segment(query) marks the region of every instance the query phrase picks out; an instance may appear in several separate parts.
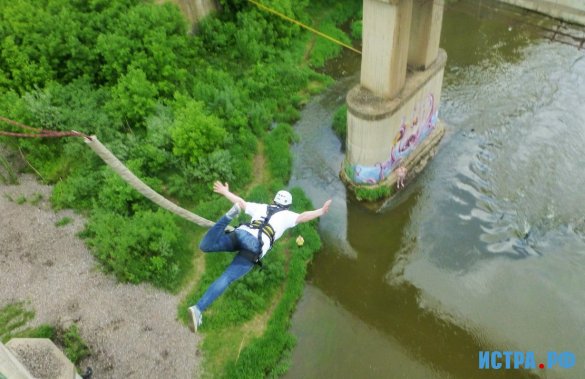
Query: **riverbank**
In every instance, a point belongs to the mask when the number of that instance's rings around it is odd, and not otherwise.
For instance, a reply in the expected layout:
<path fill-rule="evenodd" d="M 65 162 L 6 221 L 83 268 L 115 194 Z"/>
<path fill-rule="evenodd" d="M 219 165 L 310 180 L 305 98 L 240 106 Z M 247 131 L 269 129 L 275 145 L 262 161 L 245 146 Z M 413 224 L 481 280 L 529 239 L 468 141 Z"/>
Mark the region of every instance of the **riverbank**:
<path fill-rule="evenodd" d="M 0 185 L 0 263 L 2 270 L 0 277 L 0 307 L 18 301 L 25 301 L 36 313 L 32 326 L 43 324 L 67 327 L 73 323 L 77 324 L 80 334 L 91 350 L 91 355 L 81 363 L 81 367 L 92 367 L 95 378 L 146 378 L 160 376 L 178 378 L 199 377 L 201 360 L 197 348 L 201 337 L 190 333 L 186 326 L 177 320 L 177 308 L 181 299 L 179 295 L 173 295 L 146 284 L 136 285 L 118 283 L 113 276 L 98 271 L 97 263 L 81 239 L 76 236 L 84 227 L 85 219 L 69 210 L 56 212 L 51 209 L 49 199 L 53 187 L 38 183 L 31 174 L 19 175 L 17 185 Z M 73 221 L 63 226 L 55 225 L 66 217 Z"/>

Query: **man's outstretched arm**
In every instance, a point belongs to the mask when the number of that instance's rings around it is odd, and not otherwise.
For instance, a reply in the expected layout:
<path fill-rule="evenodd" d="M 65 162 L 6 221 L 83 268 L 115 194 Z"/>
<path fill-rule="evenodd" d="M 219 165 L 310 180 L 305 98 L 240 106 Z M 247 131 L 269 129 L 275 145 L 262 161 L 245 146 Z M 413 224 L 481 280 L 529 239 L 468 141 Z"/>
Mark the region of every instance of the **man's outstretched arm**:
<path fill-rule="evenodd" d="M 326 214 L 332 201 L 331 198 L 324 203 L 323 207 L 315 210 L 310 211 L 306 211 L 302 213 L 297 217 L 296 224 L 304 223 L 310 221 L 314 219 L 322 216 Z"/>
<path fill-rule="evenodd" d="M 222 195 L 228 199 L 231 202 L 238 205 L 242 211 L 245 211 L 247 204 L 245 200 L 231 192 L 230 192 L 228 183 L 223 184 L 217 180 L 213 186 L 213 190 L 217 193 Z"/>

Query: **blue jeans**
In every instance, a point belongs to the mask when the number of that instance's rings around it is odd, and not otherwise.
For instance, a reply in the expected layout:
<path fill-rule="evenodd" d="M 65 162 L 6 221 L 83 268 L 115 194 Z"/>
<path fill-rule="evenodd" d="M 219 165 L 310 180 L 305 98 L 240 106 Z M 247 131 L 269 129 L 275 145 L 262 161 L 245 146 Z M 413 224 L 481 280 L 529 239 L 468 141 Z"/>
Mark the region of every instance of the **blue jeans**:
<path fill-rule="evenodd" d="M 254 252 L 260 252 L 260 244 L 257 237 L 245 231 L 237 229 L 234 231 L 236 238 L 232 238 L 231 234 L 226 234 L 224 230 L 231 220 L 224 215 L 206 234 L 200 244 L 200 248 L 204 253 L 221 252 L 232 252 L 244 249 Z M 237 254 L 231 263 L 218 279 L 214 281 L 197 303 L 198 309 L 202 312 L 210 306 L 227 288 L 232 282 L 240 278 L 246 274 L 253 268 L 254 264 L 247 259 Z"/>

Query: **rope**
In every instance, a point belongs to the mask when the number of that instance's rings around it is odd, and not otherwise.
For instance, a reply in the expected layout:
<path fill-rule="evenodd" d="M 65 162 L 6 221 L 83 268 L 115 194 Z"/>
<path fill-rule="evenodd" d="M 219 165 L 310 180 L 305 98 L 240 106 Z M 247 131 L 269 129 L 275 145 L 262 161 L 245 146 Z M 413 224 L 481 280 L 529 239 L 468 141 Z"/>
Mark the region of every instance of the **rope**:
<path fill-rule="evenodd" d="M 249 2 L 266 11 L 276 15 L 286 20 L 302 27 L 312 32 L 337 44 L 353 51 L 361 55 L 361 51 L 356 49 L 355 48 L 336 39 L 313 28 L 301 22 L 287 16 L 267 6 L 253 0 L 248 0 Z"/>
<path fill-rule="evenodd" d="M 42 130 L 40 129 L 31 127 L 13 120 L 0 116 L 0 120 L 4 122 L 18 127 L 26 130 L 30 130 L 32 131 L 39 132 Z"/>
<path fill-rule="evenodd" d="M 69 132 L 49 131 L 44 131 L 41 133 L 29 134 L 31 133 L 24 133 L 10 132 L 0 131 L 0 135 L 3 136 L 22 138 L 49 138 L 72 137 L 86 137 L 81 133 L 73 131 Z"/>
<path fill-rule="evenodd" d="M 84 137 L 88 138 L 88 136 L 83 133 L 74 131 L 67 132 L 59 131 L 46 130 L 32 127 L 29 126 L 2 116 L 0 116 L 0 121 L 7 123 L 22 129 L 34 132 L 35 133 L 23 133 L 0 131 L 0 135 L 12 137 L 25 138 L 50 138 L 73 137 Z"/>
<path fill-rule="evenodd" d="M 95 136 L 84 138 L 84 140 L 95 153 L 126 182 L 144 196 L 159 206 L 172 212 L 187 220 L 204 227 L 212 227 L 214 223 L 183 208 L 171 202 L 153 190 L 137 177 L 112 154 Z"/>
<path fill-rule="evenodd" d="M 163 208 L 185 219 L 203 227 L 212 227 L 215 223 L 191 212 L 173 203 L 159 194 L 147 185 L 135 175 L 120 161 L 94 136 L 88 136 L 83 133 L 75 131 L 67 132 L 62 132 L 46 130 L 34 128 L 0 116 L 0 120 L 23 129 L 36 132 L 34 134 L 26 133 L 17 133 L 0 131 L 0 135 L 13 137 L 36 138 L 42 138 L 79 137 L 83 137 L 87 145 L 115 172 L 127 183 L 148 199 Z M 229 226 L 225 230 L 233 230 L 233 227 Z"/>

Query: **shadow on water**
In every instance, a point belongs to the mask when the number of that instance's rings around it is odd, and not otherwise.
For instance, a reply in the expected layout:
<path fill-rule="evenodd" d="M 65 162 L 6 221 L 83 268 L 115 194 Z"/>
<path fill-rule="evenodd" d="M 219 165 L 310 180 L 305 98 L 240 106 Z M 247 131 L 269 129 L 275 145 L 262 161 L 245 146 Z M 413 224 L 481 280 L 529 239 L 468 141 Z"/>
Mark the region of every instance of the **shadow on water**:
<path fill-rule="evenodd" d="M 341 79 L 328 91 L 308 104 L 295 128 L 302 139 L 294 148 L 293 186 L 302 186 L 317 207 L 330 196 L 335 200 L 329 214 L 320 223 L 324 246 L 310 267 L 309 282 L 294 316 L 292 330 L 298 341 L 287 378 L 329 377 L 350 378 L 486 378 L 581 377 L 585 366 L 571 371 L 547 370 L 479 370 L 478 351 L 535 351 L 538 365 L 548 351 L 574 351 L 581 366 L 585 351 L 585 299 L 582 276 L 585 265 L 585 220 L 580 213 L 585 196 L 579 183 L 585 182 L 582 147 L 585 143 L 585 59 L 573 48 L 545 43 L 539 31 L 525 22 L 542 25 L 552 22 L 532 13 L 521 21 L 512 21 L 514 8 L 491 1 L 458 1 L 447 3 L 441 44 L 448 54 L 440 116 L 449 126 L 439 153 L 424 172 L 379 213 L 369 210 L 349 196 L 337 176 L 343 159 L 340 143 L 330 128 L 334 111 L 344 102 L 346 91 L 358 82 L 358 74 L 337 76 Z M 359 57 L 345 56 L 350 61 L 338 67 L 358 67 Z"/>

